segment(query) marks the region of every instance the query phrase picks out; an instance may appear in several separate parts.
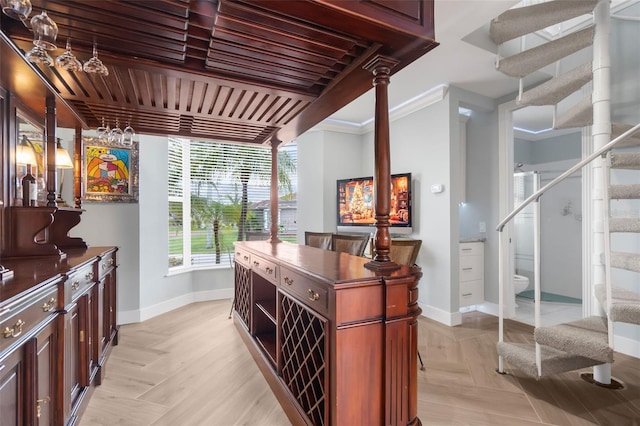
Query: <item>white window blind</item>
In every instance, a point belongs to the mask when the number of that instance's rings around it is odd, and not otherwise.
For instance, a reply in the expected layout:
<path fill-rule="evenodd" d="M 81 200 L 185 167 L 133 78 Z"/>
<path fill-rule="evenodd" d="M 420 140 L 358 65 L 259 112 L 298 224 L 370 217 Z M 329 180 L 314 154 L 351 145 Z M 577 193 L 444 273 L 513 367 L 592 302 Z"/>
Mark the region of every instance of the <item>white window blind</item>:
<path fill-rule="evenodd" d="M 270 227 L 270 202 L 271 148 L 203 141 L 176 139 L 169 139 L 169 267 L 183 267 L 215 265 L 230 265 L 234 242 L 241 239 L 267 238 Z M 295 234 L 295 189 L 297 182 L 296 168 L 297 150 L 294 143 L 279 149 L 279 187 L 280 211 L 284 221 L 279 223 L 281 232 Z"/>

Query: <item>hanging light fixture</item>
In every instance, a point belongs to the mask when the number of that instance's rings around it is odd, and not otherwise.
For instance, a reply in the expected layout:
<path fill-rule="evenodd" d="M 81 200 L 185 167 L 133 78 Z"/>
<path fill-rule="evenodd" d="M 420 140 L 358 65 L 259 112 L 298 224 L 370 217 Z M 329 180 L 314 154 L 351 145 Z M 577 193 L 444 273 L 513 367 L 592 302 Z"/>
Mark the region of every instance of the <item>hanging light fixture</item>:
<path fill-rule="evenodd" d="M 32 10 L 32 5 L 30 0 L 0 0 L 0 4 L 2 8 L 3 13 L 11 18 L 20 20 L 24 22 L 28 17 Z"/>

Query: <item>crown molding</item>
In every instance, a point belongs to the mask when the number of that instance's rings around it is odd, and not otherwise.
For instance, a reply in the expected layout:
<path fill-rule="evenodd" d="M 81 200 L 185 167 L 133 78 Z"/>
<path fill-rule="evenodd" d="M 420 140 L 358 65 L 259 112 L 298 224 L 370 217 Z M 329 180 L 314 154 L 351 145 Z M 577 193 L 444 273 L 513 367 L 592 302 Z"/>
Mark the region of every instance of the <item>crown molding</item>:
<path fill-rule="evenodd" d="M 448 92 L 449 86 L 443 84 L 434 87 L 394 107 L 389 109 L 389 118 L 390 122 L 397 120 L 419 110 L 427 107 L 443 100 Z M 360 123 L 330 118 L 325 119 L 320 123 L 309 130 L 314 131 L 320 130 L 341 132 L 361 135 L 370 132 L 374 130 L 374 118 L 372 117 Z"/>

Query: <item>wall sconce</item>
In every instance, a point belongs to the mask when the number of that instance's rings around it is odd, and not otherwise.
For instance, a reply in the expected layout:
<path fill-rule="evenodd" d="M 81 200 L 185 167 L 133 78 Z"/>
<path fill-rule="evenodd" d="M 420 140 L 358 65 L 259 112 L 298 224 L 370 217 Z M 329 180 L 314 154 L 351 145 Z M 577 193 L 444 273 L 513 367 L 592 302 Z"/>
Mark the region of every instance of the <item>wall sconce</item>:
<path fill-rule="evenodd" d="M 73 169 L 73 163 L 67 150 L 61 146 L 61 138 L 58 138 L 57 141 L 55 161 L 56 163 L 56 170 L 60 170 L 60 181 L 57 199 L 56 202 L 58 205 L 67 206 L 66 202 L 62 199 L 62 193 L 64 177 L 64 169 Z"/>
<path fill-rule="evenodd" d="M 32 165 L 37 164 L 36 160 L 35 151 L 32 144 L 24 134 L 21 140 L 16 149 L 16 164 L 30 164 Z"/>

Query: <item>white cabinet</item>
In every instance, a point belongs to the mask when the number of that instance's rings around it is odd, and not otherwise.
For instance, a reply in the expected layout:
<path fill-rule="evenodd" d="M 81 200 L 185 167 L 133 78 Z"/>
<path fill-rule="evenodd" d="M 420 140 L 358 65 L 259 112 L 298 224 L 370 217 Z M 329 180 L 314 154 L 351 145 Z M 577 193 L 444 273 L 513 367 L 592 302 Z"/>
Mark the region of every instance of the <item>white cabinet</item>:
<path fill-rule="evenodd" d="M 462 307 L 484 303 L 484 242 L 465 242 L 459 244 L 459 283 L 460 301 L 459 306 Z"/>

